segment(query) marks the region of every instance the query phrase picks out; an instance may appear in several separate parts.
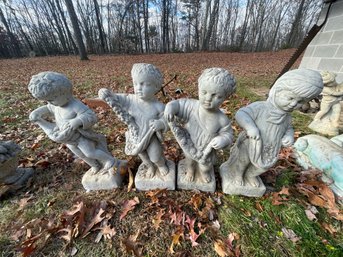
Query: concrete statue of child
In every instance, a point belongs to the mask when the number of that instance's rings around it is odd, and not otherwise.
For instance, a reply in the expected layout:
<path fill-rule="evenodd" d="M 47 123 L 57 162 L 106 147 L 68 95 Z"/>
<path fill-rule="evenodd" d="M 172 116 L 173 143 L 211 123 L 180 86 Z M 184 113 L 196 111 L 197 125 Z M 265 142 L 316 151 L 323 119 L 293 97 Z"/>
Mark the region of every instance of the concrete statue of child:
<path fill-rule="evenodd" d="M 99 90 L 99 97 L 107 103 L 112 108 L 115 114 L 129 127 L 125 134 L 126 138 L 125 154 L 133 156 L 138 155 L 142 161 L 135 178 L 135 185 L 138 190 L 150 190 L 160 188 L 165 188 L 171 190 L 175 190 L 175 165 L 171 160 L 166 160 L 163 154 L 162 142 L 163 142 L 162 132 L 167 131 L 168 127 L 163 117 L 164 104 L 157 100 L 155 94 L 161 89 L 163 82 L 163 78 L 161 72 L 152 64 L 138 63 L 133 65 L 131 72 L 134 89 L 134 94 L 118 94 L 104 88 Z"/>
<path fill-rule="evenodd" d="M 258 197 L 264 194 L 266 189 L 262 181 L 259 176 L 275 164 L 278 158 L 278 154 L 282 146 L 287 147 L 291 146 L 294 141 L 294 132 L 291 123 L 291 113 L 295 108 L 300 107 L 302 103 L 311 99 L 320 94 L 323 88 L 323 82 L 319 72 L 305 69 L 297 69 L 288 72 L 281 76 L 275 83 L 271 89 L 267 100 L 255 102 L 238 110 L 235 116 L 237 122 L 244 130 L 239 135 L 233 147 L 228 161 L 222 164 L 220 168 L 220 174 L 222 178 L 222 186 L 224 193 L 231 194 L 236 194 L 254 197 Z"/>
<path fill-rule="evenodd" d="M 234 78 L 227 70 L 220 68 L 211 68 L 203 71 L 198 80 L 199 100 L 191 99 L 180 99 L 169 102 L 166 106 L 165 112 L 165 116 L 175 137 L 185 154 L 185 159 L 181 160 L 178 165 L 178 172 L 177 187 L 181 189 L 196 189 L 209 192 L 214 192 L 216 186 L 214 174 L 213 164 L 215 160 L 215 150 L 222 149 L 231 145 L 233 141 L 233 133 L 230 120 L 227 117 L 219 108 L 225 99 L 235 91 L 236 83 Z"/>
<path fill-rule="evenodd" d="M 28 86 L 28 88 L 33 97 L 40 100 L 47 101 L 47 104 L 38 108 L 31 112 L 29 119 L 39 125 L 51 140 L 58 143 L 63 143 L 77 156 L 91 166 L 90 170 L 83 176 L 82 183 L 86 190 L 109 189 L 119 187 L 122 180 L 118 170 L 114 175 L 114 167 L 120 165 L 120 162 L 115 159 L 110 153 L 107 148 L 106 138 L 102 135 L 94 132 L 91 127 L 97 122 L 97 118 L 94 112 L 80 101 L 74 98 L 72 94 L 72 85 L 69 79 L 62 74 L 54 72 L 42 72 L 33 76 Z M 49 117 L 55 121 L 49 122 Z"/>
<path fill-rule="evenodd" d="M 322 71 L 321 74 L 323 79 L 324 87 L 322 93 L 323 96 L 321 102 L 320 106 L 320 110 L 314 118 L 313 122 L 310 123 L 309 128 L 317 132 L 325 135 L 334 136 L 338 135 L 342 127 L 340 124 L 341 106 L 341 102 L 343 99 L 343 83 L 339 84 L 336 81 L 336 74 L 326 71 Z"/>

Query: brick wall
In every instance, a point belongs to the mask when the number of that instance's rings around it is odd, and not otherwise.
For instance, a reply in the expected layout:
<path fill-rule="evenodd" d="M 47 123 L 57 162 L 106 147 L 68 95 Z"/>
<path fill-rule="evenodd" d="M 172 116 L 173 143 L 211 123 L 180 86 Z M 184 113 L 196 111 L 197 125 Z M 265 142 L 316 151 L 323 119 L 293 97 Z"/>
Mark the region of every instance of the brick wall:
<path fill-rule="evenodd" d="M 315 37 L 307 48 L 300 64 L 300 68 L 307 68 L 321 71 L 324 70 L 328 70 L 337 73 L 337 82 L 343 82 L 343 0 L 337 0 L 332 6 L 330 12 L 327 22 L 320 32 Z M 321 24 L 325 17 L 328 8 L 328 4 L 326 4 L 321 12 L 320 17 L 317 24 Z"/>

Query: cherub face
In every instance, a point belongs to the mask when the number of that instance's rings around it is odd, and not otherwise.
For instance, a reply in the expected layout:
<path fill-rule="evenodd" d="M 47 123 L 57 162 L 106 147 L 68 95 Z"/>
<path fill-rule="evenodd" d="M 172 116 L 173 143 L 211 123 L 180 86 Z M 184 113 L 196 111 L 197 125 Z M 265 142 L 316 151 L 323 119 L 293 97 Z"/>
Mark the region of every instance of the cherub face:
<path fill-rule="evenodd" d="M 156 92 L 157 92 L 157 88 L 155 85 L 154 81 L 152 81 L 151 77 L 148 76 L 143 74 L 140 74 L 133 76 L 133 81 L 134 91 L 137 96 L 141 99 L 144 100 L 148 100 L 153 99 Z"/>
<path fill-rule="evenodd" d="M 55 93 L 47 97 L 47 99 L 45 99 L 47 102 L 55 106 L 63 107 L 65 105 L 70 101 L 70 97 L 68 95 L 59 93 Z"/>
<path fill-rule="evenodd" d="M 199 87 L 199 100 L 200 104 L 204 109 L 209 110 L 217 110 L 223 102 L 225 99 L 227 94 L 226 93 L 224 88 L 220 87 L 216 84 L 211 82 L 206 82 L 206 85 L 200 82 Z"/>
<path fill-rule="evenodd" d="M 305 100 L 304 98 L 300 97 L 291 91 L 281 90 L 277 92 L 276 91 L 275 96 L 274 103 L 282 110 L 286 112 L 291 112 L 295 109 L 299 108 L 304 104 Z"/>

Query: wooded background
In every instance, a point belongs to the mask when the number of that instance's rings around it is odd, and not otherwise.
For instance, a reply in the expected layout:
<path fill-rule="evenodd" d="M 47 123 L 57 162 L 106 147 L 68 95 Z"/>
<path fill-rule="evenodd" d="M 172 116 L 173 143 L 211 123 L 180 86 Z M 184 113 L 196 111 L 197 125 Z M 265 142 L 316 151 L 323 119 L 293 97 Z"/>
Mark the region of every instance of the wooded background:
<path fill-rule="evenodd" d="M 169 0 L 16 0 L 0 0 L 0 58 L 53 55 L 80 54 L 82 59 L 87 59 L 87 54 L 126 53 L 155 53 L 205 51 L 267 51 L 298 46 L 312 25 L 316 23 L 322 4 L 322 0 Z"/>

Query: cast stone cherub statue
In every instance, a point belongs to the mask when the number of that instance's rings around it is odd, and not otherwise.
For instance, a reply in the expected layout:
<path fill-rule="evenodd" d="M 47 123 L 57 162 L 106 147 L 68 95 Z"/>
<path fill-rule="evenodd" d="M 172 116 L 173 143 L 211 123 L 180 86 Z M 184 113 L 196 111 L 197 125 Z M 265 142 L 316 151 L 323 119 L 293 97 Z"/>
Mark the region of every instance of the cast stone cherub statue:
<path fill-rule="evenodd" d="M 233 134 L 230 119 L 219 109 L 224 100 L 234 92 L 236 87 L 236 82 L 233 76 L 226 70 L 222 68 L 210 68 L 204 70 L 198 80 L 198 88 L 199 100 L 191 99 L 180 99 L 169 102 L 166 106 L 165 112 L 165 116 L 174 135 L 185 155 L 185 159 L 180 161 L 178 171 L 178 188 L 189 189 L 196 189 L 204 191 L 215 191 L 215 184 L 213 166 L 215 159 L 215 151 L 230 146 L 233 141 Z"/>
<path fill-rule="evenodd" d="M 58 143 L 63 143 L 77 156 L 86 162 L 91 168 L 90 170 L 92 174 L 99 173 L 105 173 L 110 172 L 111 168 L 115 165 L 116 159 L 110 153 L 107 148 L 106 138 L 102 135 L 97 133 L 92 130 L 92 126 L 97 122 L 97 117 L 93 111 L 79 100 L 74 98 L 72 92 L 72 83 L 67 77 L 60 73 L 48 71 L 49 72 L 42 72 L 33 76 L 28 86 L 28 88 L 33 97 L 47 102 L 47 104 L 40 107 L 31 112 L 29 119 L 39 125 L 51 140 Z M 49 121 L 52 117 L 53 121 Z"/>
<path fill-rule="evenodd" d="M 308 126 L 313 130 L 322 134 L 334 136 L 339 134 L 340 126 L 341 104 L 342 99 L 343 101 L 343 83 L 338 84 L 336 80 L 336 74 L 332 72 L 326 71 L 322 71 L 321 75 L 323 79 L 324 87 L 322 93 L 322 99 L 320 105 L 320 110 L 315 116 L 313 122 Z"/>
<path fill-rule="evenodd" d="M 134 89 L 134 94 L 114 93 L 108 89 L 104 88 L 99 90 L 99 97 L 107 103 L 112 108 L 115 113 L 128 127 L 125 134 L 126 138 L 125 153 L 132 156 L 139 156 L 142 162 L 135 179 L 139 176 L 143 179 L 148 179 L 150 182 L 158 177 L 166 178 L 170 171 L 170 162 L 164 157 L 162 144 L 163 140 L 162 133 L 168 130 L 168 126 L 163 117 L 164 104 L 158 100 L 155 94 L 161 89 L 163 82 L 163 78 L 161 73 L 158 68 L 151 64 L 141 63 L 137 63 L 133 65 L 131 72 Z M 144 184 L 140 190 L 147 190 L 152 188 Z"/>
<path fill-rule="evenodd" d="M 222 179 L 222 186 L 224 193 L 233 194 L 238 194 L 255 197 L 262 196 L 266 189 L 259 175 L 265 172 L 276 163 L 281 147 L 290 147 L 294 142 L 294 133 L 291 122 L 291 112 L 295 109 L 301 106 L 303 102 L 310 100 L 320 94 L 323 88 L 323 82 L 319 72 L 313 70 L 303 69 L 295 69 L 284 74 L 277 80 L 271 89 L 267 100 L 252 103 L 245 107 L 239 109 L 235 116 L 237 123 L 244 129 L 239 135 L 233 147 L 228 161 L 222 164 L 220 168 L 220 172 Z"/>

